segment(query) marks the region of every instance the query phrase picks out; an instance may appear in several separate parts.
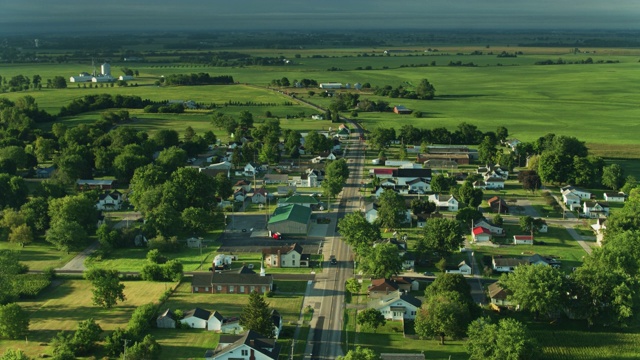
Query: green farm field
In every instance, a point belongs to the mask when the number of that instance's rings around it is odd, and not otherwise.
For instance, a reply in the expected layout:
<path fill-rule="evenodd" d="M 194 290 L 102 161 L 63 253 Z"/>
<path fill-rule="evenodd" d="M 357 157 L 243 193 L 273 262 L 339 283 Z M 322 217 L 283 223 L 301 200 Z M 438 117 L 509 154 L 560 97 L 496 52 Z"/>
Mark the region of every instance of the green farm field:
<path fill-rule="evenodd" d="M 358 57 L 359 50 L 325 50 L 326 58 L 310 58 L 324 50 L 277 52 L 286 55 L 302 53 L 292 66 L 207 67 L 202 65 L 160 64 L 126 64 L 141 72 L 140 84 L 150 84 L 161 76 L 176 73 L 207 72 L 213 75 L 232 75 L 236 81 L 258 86 L 221 86 L 157 87 L 153 85 L 119 88 L 77 89 L 72 83 L 68 89 L 32 91 L 2 94 L 12 100 L 25 95 L 34 96 L 41 107 L 54 113 L 63 105 L 75 98 L 93 93 L 131 94 L 155 100 L 189 99 L 197 102 L 221 104 L 229 100 L 277 103 L 276 107 L 245 108 L 241 107 L 220 108 L 221 111 L 235 114 L 248 109 L 258 118 L 268 110 L 281 118 L 303 112 L 307 117 L 316 112 L 286 96 L 265 88 L 272 80 L 286 77 L 290 80 L 309 78 L 320 82 L 369 83 L 373 86 L 402 85 L 410 88 L 425 77 L 437 88 L 437 98 L 433 101 L 381 98 L 362 92 L 360 97 L 386 101 L 393 105 L 401 104 L 415 111 L 422 111 L 425 117 L 421 119 L 389 113 L 360 113 L 358 119 L 366 129 L 392 125 L 397 129 L 406 124 L 427 128 L 443 126 L 453 130 L 462 122 L 474 124 L 484 131 L 493 131 L 499 126 L 507 126 L 511 136 L 528 142 L 548 133 L 573 136 L 585 141 L 594 154 L 610 158 L 640 159 L 640 143 L 636 136 L 640 131 L 640 108 L 636 83 L 640 81 L 638 55 L 632 51 L 594 49 L 588 54 L 573 54 L 556 50 L 520 48 L 525 54 L 514 58 L 499 58 L 488 55 L 456 55 L 452 47 L 447 55 L 424 55 L 418 52 L 400 55 Z M 45 79 L 55 74 L 69 76 L 86 69 L 83 64 L 58 65 L 10 65 L 0 70 L 0 76 L 10 76 L 21 73 L 29 76 L 38 73 Z M 200 128 L 205 128 L 207 114 L 194 115 L 188 114 L 176 118 L 151 116 L 144 128 L 175 127 L 183 117 L 191 119 Z M 555 60 L 561 57 L 566 61 L 578 61 L 591 57 L 595 61 L 615 60 L 621 63 L 536 66 L 534 62 L 548 59 Z M 281 89 L 296 92 L 305 99 L 323 106 L 328 105 L 331 99 L 307 95 L 308 89 Z M 283 125 L 305 130 L 317 128 L 306 120 L 295 119 L 292 123 Z M 479 67 L 459 67 L 445 66 L 450 61 L 475 62 Z M 436 61 L 437 66 L 412 67 L 430 62 Z M 286 101 L 294 102 L 294 106 L 280 106 Z M 88 120 L 92 115 L 80 115 L 80 120 Z M 371 65 L 373 70 L 354 70 Z M 343 71 L 326 71 L 333 66 Z M 112 64 L 115 73 L 121 65 Z M 465 52 L 472 48 L 461 48 Z M 495 66 L 499 62 L 505 66 Z"/>
<path fill-rule="evenodd" d="M 139 306 L 152 302 L 156 302 L 165 291 L 174 284 L 138 281 L 124 281 L 126 300 L 110 309 L 105 309 L 92 305 L 91 284 L 84 280 L 55 280 L 61 282 L 57 286 L 47 289 L 35 300 L 18 302 L 22 307 L 30 313 L 30 324 L 28 342 L 24 340 L 17 341 L 0 340 L 0 353 L 4 353 L 8 348 L 21 349 L 29 356 L 36 357 L 44 353 L 49 353 L 48 346 L 40 344 L 49 342 L 59 331 L 75 331 L 78 322 L 93 317 L 106 333 L 120 327 L 125 327 L 135 309 Z"/>

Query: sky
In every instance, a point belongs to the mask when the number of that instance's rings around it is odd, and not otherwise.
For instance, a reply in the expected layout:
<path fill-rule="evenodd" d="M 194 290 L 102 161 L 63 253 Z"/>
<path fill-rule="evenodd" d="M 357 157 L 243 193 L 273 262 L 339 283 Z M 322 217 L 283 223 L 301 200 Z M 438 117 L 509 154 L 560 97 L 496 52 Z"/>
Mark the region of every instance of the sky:
<path fill-rule="evenodd" d="M 76 33 L 100 31 L 105 32 L 191 30 L 199 31 L 214 30 L 289 30 L 294 31 L 317 30 L 333 31 L 343 29 L 353 30 L 422 29 L 427 30 L 466 29 L 507 30 L 513 29 L 570 30 L 640 30 L 640 1 L 636 0 L 170 0 L 0 0 L 0 34 L 72 32 Z"/>

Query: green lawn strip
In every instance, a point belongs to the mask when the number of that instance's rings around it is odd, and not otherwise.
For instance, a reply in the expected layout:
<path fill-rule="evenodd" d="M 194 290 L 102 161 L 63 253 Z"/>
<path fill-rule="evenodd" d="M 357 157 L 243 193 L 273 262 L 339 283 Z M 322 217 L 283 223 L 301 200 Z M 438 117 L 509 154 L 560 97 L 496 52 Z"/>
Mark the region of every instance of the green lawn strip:
<path fill-rule="evenodd" d="M 463 347 L 464 341 L 447 339 L 444 346 L 439 344 L 439 340 L 434 339 L 422 340 L 403 336 L 403 327 L 402 322 L 396 321 L 387 321 L 386 325 L 381 327 L 374 333 L 370 330 L 363 331 L 362 328 L 357 335 L 358 341 L 356 345 L 371 348 L 376 354 L 385 353 L 419 353 L 423 351 L 429 359 L 468 359 L 468 356 Z"/>
<path fill-rule="evenodd" d="M 50 268 L 58 268 L 63 266 L 77 255 L 76 251 L 68 253 L 59 251 L 51 244 L 40 239 L 39 239 L 29 244 L 22 247 L 17 244 L 6 242 L 0 242 L 0 250 L 10 250 L 18 253 L 18 260 L 28 266 L 30 270 L 44 270 Z"/>
<path fill-rule="evenodd" d="M 307 286 L 307 281 L 280 280 L 274 280 L 274 285 L 276 289 L 276 293 L 280 294 L 284 293 L 285 294 L 304 294 L 306 290 Z"/>
<path fill-rule="evenodd" d="M 356 321 L 357 309 L 345 309 L 343 317 L 343 328 L 344 336 L 342 336 L 343 342 L 342 346 L 345 353 L 349 350 L 355 348 L 355 346 L 359 344 L 357 339 L 356 330 Z"/>
<path fill-rule="evenodd" d="M 219 342 L 220 334 L 213 331 L 209 331 L 204 329 L 160 329 L 154 328 L 151 332 L 161 346 L 161 353 L 159 359 L 188 359 L 203 358 L 206 351 L 210 349 L 215 349 Z"/>
<path fill-rule="evenodd" d="M 308 337 L 310 330 L 309 324 L 305 324 L 300 326 L 299 335 L 298 339 L 294 345 L 294 360 L 302 360 L 304 357 L 304 352 L 306 348 L 307 344 Z"/>

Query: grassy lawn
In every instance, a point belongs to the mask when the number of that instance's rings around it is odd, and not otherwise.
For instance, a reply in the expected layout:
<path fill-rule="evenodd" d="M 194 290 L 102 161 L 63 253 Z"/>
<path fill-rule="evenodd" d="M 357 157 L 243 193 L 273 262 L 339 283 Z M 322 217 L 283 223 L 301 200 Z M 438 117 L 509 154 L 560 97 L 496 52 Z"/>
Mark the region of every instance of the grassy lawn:
<path fill-rule="evenodd" d="M 38 240 L 24 247 L 8 242 L 0 242 L 0 250 L 9 250 L 16 251 L 18 254 L 19 261 L 27 265 L 30 270 L 44 270 L 48 268 L 58 268 L 63 266 L 76 256 L 76 252 L 67 253 L 59 251 L 52 245 L 42 240 Z"/>
<path fill-rule="evenodd" d="M 249 296 L 242 294 L 195 294 L 191 292 L 190 280 L 183 282 L 165 304 L 164 308 L 179 309 L 186 311 L 195 307 L 199 307 L 211 311 L 216 310 L 226 317 L 240 316 L 243 307 L 248 303 Z M 276 295 L 271 298 L 267 298 L 266 301 L 281 314 L 285 323 L 298 320 L 302 304 L 302 296 L 294 295 Z"/>
<path fill-rule="evenodd" d="M 362 330 L 357 333 L 357 345 L 364 347 L 368 347 L 378 354 L 391 352 L 414 353 L 424 351 L 425 355 L 430 359 L 468 359 L 468 356 L 463 348 L 464 341 L 447 339 L 445 341 L 445 345 L 440 345 L 439 340 L 425 340 L 405 338 L 402 330 L 403 326 L 401 322 L 397 321 L 387 321 L 386 325 L 377 329 L 375 333 L 369 330 L 363 331 Z M 353 344 L 350 348 L 352 350 Z"/>
<path fill-rule="evenodd" d="M 493 256 L 497 255 L 518 257 L 529 256 L 536 254 L 553 257 L 562 261 L 562 269 L 566 271 L 570 271 L 572 267 L 576 267 L 581 264 L 586 253 L 575 240 L 574 241 L 564 228 L 549 226 L 548 234 L 535 234 L 535 240 L 546 243 L 543 245 L 502 245 L 498 248 L 474 245 L 473 247 L 475 256 L 479 266 L 484 267 L 483 256 Z M 521 233 L 518 226 L 510 225 L 505 225 L 505 230 L 511 235 Z M 504 243 L 509 243 L 513 236 L 508 236 L 497 241 Z"/>
<path fill-rule="evenodd" d="M 125 248 L 115 250 L 110 254 L 108 258 L 101 259 L 95 258 L 89 258 L 86 263 L 87 266 L 93 266 L 116 269 L 120 271 L 140 271 L 145 264 L 147 264 L 146 256 L 149 250 L 148 248 Z M 211 265 L 209 264 L 215 256 L 218 245 L 214 242 L 209 242 L 202 250 L 202 256 L 201 249 L 183 248 L 179 251 L 170 253 L 162 253 L 170 259 L 177 259 L 181 261 L 184 267 L 184 271 L 207 270 Z"/>
<path fill-rule="evenodd" d="M 83 280 L 60 280 L 60 284 L 52 289 L 43 291 L 38 298 L 28 301 L 18 302 L 22 307 L 30 313 L 30 325 L 28 343 L 23 340 L 18 341 L 0 340 L 0 353 L 4 353 L 7 348 L 18 348 L 23 350 L 31 357 L 48 351 L 47 347 L 37 344 L 49 342 L 59 331 L 72 331 L 76 329 L 78 322 L 92 318 L 106 331 L 111 331 L 118 327 L 125 327 L 130 318 L 132 313 L 138 306 L 158 300 L 164 291 L 174 284 L 168 283 L 162 283 L 138 281 L 124 281 L 126 301 L 118 304 L 110 309 L 104 309 L 93 305 L 91 287 L 90 282 Z"/>
<path fill-rule="evenodd" d="M 304 294 L 306 290 L 307 286 L 307 281 L 296 281 L 278 280 L 274 280 L 274 285 L 278 294 L 283 293 L 287 293 Z"/>
<path fill-rule="evenodd" d="M 219 335 L 208 331 L 191 329 L 189 330 L 157 329 L 152 332 L 158 335 L 158 341 L 164 349 L 160 359 L 178 359 L 201 358 L 206 350 L 215 348 L 219 340 Z M 164 305 L 163 308 L 178 309 L 186 311 L 195 307 L 199 307 L 211 311 L 219 311 L 223 316 L 228 317 L 240 316 L 242 309 L 248 302 L 248 295 L 206 294 L 191 294 L 190 282 L 188 281 L 179 285 L 177 289 Z M 277 295 L 265 300 L 282 315 L 284 324 L 290 324 L 298 320 L 303 300 L 302 296 L 289 295 L 285 296 Z M 288 353 L 290 349 L 282 349 Z M 291 325 L 291 331 L 295 328 Z M 283 340 L 290 345 L 290 342 Z M 184 352 L 182 350 L 184 344 Z"/>
<path fill-rule="evenodd" d="M 209 349 L 214 349 L 219 342 L 220 334 L 215 332 L 202 329 L 154 329 L 150 332 L 161 345 L 162 349 L 159 359 L 163 360 L 180 359 L 188 359 L 203 358 L 205 352 Z"/>

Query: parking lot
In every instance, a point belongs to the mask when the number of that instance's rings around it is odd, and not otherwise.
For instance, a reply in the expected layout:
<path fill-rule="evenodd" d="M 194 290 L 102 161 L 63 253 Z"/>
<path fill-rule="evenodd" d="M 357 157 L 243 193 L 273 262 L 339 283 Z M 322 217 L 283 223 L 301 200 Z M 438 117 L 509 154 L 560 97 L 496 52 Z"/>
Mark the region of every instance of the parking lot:
<path fill-rule="evenodd" d="M 221 239 L 222 244 L 218 252 L 225 253 L 247 253 L 245 252 L 260 253 L 264 248 L 273 247 L 288 246 L 297 243 L 301 245 L 304 253 L 317 254 L 323 238 L 319 237 L 310 238 L 285 236 L 280 240 L 272 239 L 267 236 L 266 226 L 266 217 L 262 215 L 236 214 L 227 218 L 227 229 Z"/>

